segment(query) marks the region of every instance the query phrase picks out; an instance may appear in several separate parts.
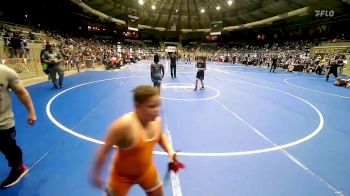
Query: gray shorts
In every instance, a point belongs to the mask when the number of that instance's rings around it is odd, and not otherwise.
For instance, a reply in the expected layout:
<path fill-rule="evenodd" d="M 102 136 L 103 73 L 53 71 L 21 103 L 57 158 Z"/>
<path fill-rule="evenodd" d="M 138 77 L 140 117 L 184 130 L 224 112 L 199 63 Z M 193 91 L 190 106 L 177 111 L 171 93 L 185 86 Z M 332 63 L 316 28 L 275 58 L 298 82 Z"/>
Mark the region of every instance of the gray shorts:
<path fill-rule="evenodd" d="M 162 80 L 156 79 L 152 79 L 152 82 L 156 85 L 162 84 L 161 83 Z"/>

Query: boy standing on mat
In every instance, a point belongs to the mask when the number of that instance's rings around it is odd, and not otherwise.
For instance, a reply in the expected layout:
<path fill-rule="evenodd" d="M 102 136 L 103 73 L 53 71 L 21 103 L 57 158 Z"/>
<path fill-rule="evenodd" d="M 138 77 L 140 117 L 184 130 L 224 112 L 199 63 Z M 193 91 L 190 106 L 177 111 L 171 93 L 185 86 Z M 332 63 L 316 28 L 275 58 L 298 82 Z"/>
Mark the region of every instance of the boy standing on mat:
<path fill-rule="evenodd" d="M 111 126 L 105 139 L 105 143 L 99 151 L 93 169 L 92 176 L 92 180 L 95 186 L 100 187 L 103 185 L 101 178 L 101 171 L 107 155 L 112 149 L 114 145 L 118 146 L 118 150 L 114 158 L 114 162 L 111 167 L 111 174 L 107 184 L 106 191 L 108 196 L 126 196 L 132 185 L 137 184 L 141 186 L 148 196 L 164 196 L 161 180 L 153 160 L 153 151 L 156 144 L 160 145 L 168 155 L 171 162 L 176 161 L 175 154 L 172 148 L 167 141 L 166 136 L 162 131 L 162 123 L 159 116 L 160 106 L 160 97 L 157 89 L 151 86 L 138 86 L 134 91 L 134 111 L 126 114 L 115 121 Z"/>
<path fill-rule="evenodd" d="M 201 82 L 201 86 L 200 90 L 204 90 L 204 82 L 203 84 L 204 76 L 204 71 L 206 70 L 206 66 L 205 57 L 199 57 L 199 58 L 196 64 L 197 71 L 196 78 L 195 86 L 194 91 L 198 90 L 197 89 L 198 83 L 199 80 Z"/>
<path fill-rule="evenodd" d="M 154 56 L 154 64 L 151 64 L 150 70 L 151 74 L 151 79 L 153 83 L 155 88 L 157 88 L 159 93 L 160 93 L 160 89 L 162 80 L 164 76 L 164 66 L 161 64 L 159 64 L 159 56 L 160 55 L 156 54 Z"/>
<path fill-rule="evenodd" d="M 14 70 L 10 68 L 5 65 L 0 65 L 0 150 L 5 156 L 8 162 L 8 165 L 12 168 L 10 173 L 8 177 L 1 183 L 0 188 L 6 188 L 12 186 L 21 180 L 22 177 L 28 172 L 28 168 L 24 164 L 22 158 L 22 152 L 20 147 L 16 144 L 16 140 L 15 138 L 16 134 L 14 116 L 12 109 L 10 93 L 9 89 L 13 90 L 16 95 L 27 109 L 29 113 L 27 119 L 27 123 L 33 126 L 37 119 L 35 111 L 30 95 L 21 82 L 18 75 Z"/>

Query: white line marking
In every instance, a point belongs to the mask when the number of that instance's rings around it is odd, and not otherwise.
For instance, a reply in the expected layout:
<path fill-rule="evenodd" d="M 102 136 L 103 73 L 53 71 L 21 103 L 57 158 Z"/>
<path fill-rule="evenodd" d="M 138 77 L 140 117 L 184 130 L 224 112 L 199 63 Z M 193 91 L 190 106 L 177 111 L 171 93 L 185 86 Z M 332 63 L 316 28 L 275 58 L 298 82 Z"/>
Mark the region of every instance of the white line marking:
<path fill-rule="evenodd" d="M 241 81 L 229 80 L 225 80 L 228 81 L 245 83 L 262 87 L 281 92 L 296 98 L 306 103 L 314 109 L 318 114 L 320 119 L 320 123 L 317 129 L 312 133 L 306 137 L 294 142 L 284 145 L 279 146 L 273 142 L 259 131 L 251 125 L 245 121 L 221 103 L 216 100 L 215 101 L 221 104 L 225 109 L 229 111 L 249 127 L 255 131 L 259 135 L 269 142 L 275 146 L 272 148 L 262 149 L 258 150 L 241 152 L 223 153 L 188 153 L 182 152 L 177 154 L 184 156 L 230 156 L 241 155 L 254 154 L 264 152 L 268 152 L 276 150 L 280 150 L 290 158 L 294 162 L 303 169 L 324 183 L 333 190 L 335 194 L 343 196 L 342 192 L 338 190 L 310 170 L 293 156 L 283 149 L 303 142 L 313 137 L 320 132 L 323 126 L 324 121 L 321 112 L 314 106 L 310 103 L 303 99 L 292 94 L 276 89 L 257 84 Z M 113 78 L 90 82 L 78 85 L 65 90 L 57 94 L 52 98 L 51 98 L 46 107 L 46 111 L 49 118 L 54 124 L 65 131 L 82 139 L 93 142 L 99 144 L 103 144 L 104 142 L 79 134 L 70 129 L 67 128 L 54 119 L 51 113 L 50 108 L 53 101 L 60 95 L 70 90 L 86 85 L 99 82 L 127 78 L 132 78 L 129 76 L 127 77 Z M 182 196 L 179 178 L 178 174 L 172 174 L 171 179 L 172 177 L 173 194 L 176 196 Z M 170 144 L 172 145 L 172 141 L 169 129 L 167 122 L 164 104 L 162 101 L 164 114 L 166 130 L 168 134 Z M 165 152 L 159 152 L 155 151 L 154 154 L 167 155 Z M 33 165 L 32 168 L 43 158 L 47 155 L 45 154 L 42 158 Z M 145 77 L 143 76 L 131 76 L 134 77 Z"/>
<path fill-rule="evenodd" d="M 295 157 L 284 149 L 280 149 L 286 156 L 300 167 L 309 174 L 325 184 L 328 187 L 333 190 L 335 194 L 343 196 L 342 192 L 338 190 L 318 175 L 308 168 Z M 242 122 L 246 125 L 265 140 L 269 142 L 271 144 L 276 147 L 278 147 L 278 145 L 271 140 L 257 129 L 249 123 L 243 119 L 223 104 L 216 99 L 214 99 L 216 102 Z M 301 100 L 305 102 L 315 109 L 318 114 L 322 116 L 320 116 L 321 121 L 323 121 L 323 119 L 322 115 L 319 110 L 310 103 L 298 97 L 283 91 L 276 89 L 275 89 L 261 85 L 240 81 L 233 81 L 236 82 L 241 82 L 263 87 L 281 92 L 292 96 Z M 227 80 L 230 81 L 232 80 Z"/>
<path fill-rule="evenodd" d="M 88 141 L 98 144 L 104 144 L 104 142 L 86 136 L 78 133 L 68 128 L 61 124 L 55 119 L 51 113 L 51 110 L 50 110 L 52 102 L 59 96 L 65 93 L 66 92 L 76 88 L 90 84 L 96 83 L 98 82 L 114 80 L 119 79 L 135 77 L 145 77 L 143 76 L 128 76 L 126 77 L 112 78 L 85 83 L 78 85 L 75 86 L 62 91 L 63 92 L 60 92 L 50 99 L 46 107 L 46 112 L 50 120 L 57 126 L 63 130 L 75 136 Z"/>
<path fill-rule="evenodd" d="M 182 196 L 182 192 L 181 190 L 179 174 L 177 173 L 171 172 L 171 178 L 173 191 L 173 195 L 176 196 Z M 166 111 L 164 102 L 162 99 L 162 105 L 164 117 L 164 121 L 165 131 L 167 135 L 170 146 L 173 148 L 173 144 L 170 130 L 168 125 L 168 121 L 166 115 Z"/>
<path fill-rule="evenodd" d="M 291 160 L 304 170 L 306 172 L 317 179 L 322 182 L 328 187 L 334 191 L 334 193 L 342 195 L 341 193 L 342 192 L 338 190 L 318 175 L 308 168 L 295 157 L 284 149 L 280 149 L 280 151 L 284 154 Z M 279 146 L 261 132 L 259 130 L 243 119 L 241 117 L 231 110 L 218 100 L 214 99 L 217 103 L 230 113 L 236 117 L 236 118 L 242 122 L 260 136 L 266 141 L 276 147 L 278 147 Z"/>
<path fill-rule="evenodd" d="M 129 70 L 132 70 L 138 72 L 149 72 L 149 70 L 137 69 L 133 68 L 129 68 Z M 196 73 L 193 71 L 177 71 L 176 73 L 178 74 L 179 73 Z M 169 68 L 165 68 L 165 76 L 170 76 L 168 69 Z"/>
<path fill-rule="evenodd" d="M 229 74 L 241 73 L 254 74 L 262 74 L 277 75 L 293 75 L 297 73 L 294 73 L 290 74 L 284 73 L 261 73 L 257 72 L 245 71 L 226 71 L 214 68 L 209 68 L 207 69 L 211 70 L 224 73 Z"/>
<path fill-rule="evenodd" d="M 322 114 L 317 108 L 307 101 L 295 95 L 276 89 L 257 84 L 241 81 L 229 80 L 225 81 L 239 82 L 262 87 L 277 91 L 291 96 L 296 98 L 304 102 L 310 106 L 315 110 L 319 117 L 319 124 L 317 128 L 310 134 L 305 137 L 293 142 L 278 146 L 262 149 L 246 151 L 230 152 L 217 152 L 209 153 L 187 152 L 179 152 L 178 154 L 182 156 L 194 156 L 209 157 L 228 156 L 232 156 L 247 155 L 274 151 L 293 146 L 304 142 L 310 139 L 316 135 L 320 132 L 324 124 L 324 119 Z M 50 108 L 52 103 L 57 97 L 70 90 L 83 86 L 94 83 L 112 80 L 123 79 L 134 77 L 146 77 L 144 76 L 130 76 L 126 77 L 112 78 L 90 82 L 78 85 L 65 90 L 57 94 L 51 98 L 46 107 L 46 111 L 49 118 L 54 124 L 63 130 L 75 136 L 88 141 L 98 144 L 105 144 L 102 141 L 92 138 L 86 136 L 78 133 L 68 128 L 61 124 L 55 119 L 51 113 Z M 167 155 L 164 151 L 155 151 L 152 153 L 159 155 Z"/>
<path fill-rule="evenodd" d="M 209 89 L 210 89 L 216 92 L 217 93 L 213 96 L 205 98 L 195 98 L 197 99 L 191 98 L 186 99 L 182 98 L 172 98 L 161 96 L 162 99 L 164 99 L 176 101 L 202 101 L 207 100 L 214 99 L 220 96 L 220 91 L 219 91 L 216 89 L 212 87 L 208 86 L 205 87 Z M 187 85 L 185 86 L 191 85 L 191 86 L 193 85 L 192 91 L 193 93 L 194 85 L 195 84 L 187 83 L 162 83 L 162 88 L 164 88 L 163 85 L 165 86 L 168 85 Z"/>
<path fill-rule="evenodd" d="M 129 69 L 142 72 L 148 72 L 151 70 L 147 69 L 142 69 L 131 67 L 129 67 Z M 167 65 L 165 67 L 164 65 L 165 71 L 165 72 L 169 72 L 169 69 Z M 177 69 L 177 71 L 179 70 L 183 70 L 186 68 L 182 67 L 177 67 L 176 71 Z M 141 67 L 145 67 L 147 66 L 143 66 Z M 140 67 L 142 66 L 137 66 Z M 149 66 L 148 67 L 149 69 Z"/>
<path fill-rule="evenodd" d="M 331 93 L 329 93 L 321 91 L 311 89 L 304 87 L 299 86 L 291 83 L 287 82 L 287 80 L 294 79 L 298 79 L 301 77 L 297 77 L 293 78 L 288 78 L 284 79 L 284 82 L 289 85 L 299 88 L 310 91 L 319 93 L 328 95 L 344 98 L 348 98 L 346 99 L 350 98 L 350 97 L 346 96 L 339 95 Z M 308 79 L 323 79 L 321 78 L 314 78 L 308 77 Z"/>
<path fill-rule="evenodd" d="M 245 81 L 231 80 L 220 79 L 218 80 L 226 81 L 230 81 L 235 82 L 244 83 L 261 87 L 280 92 L 286 94 L 304 102 L 305 103 L 315 110 L 318 115 L 319 119 L 319 124 L 317 128 L 310 134 L 305 137 L 293 142 L 282 145 L 269 148 L 256 150 L 248 151 L 235 152 L 225 153 L 196 153 L 182 152 L 181 155 L 194 156 L 229 156 L 244 155 L 261 153 L 274 151 L 293 146 L 304 142 L 310 139 L 315 136 L 321 131 L 324 124 L 324 119 L 322 113 L 313 105 L 309 102 L 297 96 L 284 91 L 265 86 L 257 84 L 246 82 Z"/>

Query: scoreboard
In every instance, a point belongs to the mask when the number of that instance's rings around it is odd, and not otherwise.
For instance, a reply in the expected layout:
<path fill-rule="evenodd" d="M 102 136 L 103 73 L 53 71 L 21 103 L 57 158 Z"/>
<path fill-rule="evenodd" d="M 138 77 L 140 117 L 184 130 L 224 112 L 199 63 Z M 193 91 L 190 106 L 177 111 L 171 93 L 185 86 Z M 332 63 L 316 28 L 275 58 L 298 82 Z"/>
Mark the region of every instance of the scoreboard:
<path fill-rule="evenodd" d="M 139 18 L 137 16 L 129 15 L 128 16 L 128 30 L 134 31 L 138 31 L 138 22 Z"/>
<path fill-rule="evenodd" d="M 211 25 L 210 35 L 221 35 L 222 29 L 222 21 L 213 21 L 212 20 Z"/>

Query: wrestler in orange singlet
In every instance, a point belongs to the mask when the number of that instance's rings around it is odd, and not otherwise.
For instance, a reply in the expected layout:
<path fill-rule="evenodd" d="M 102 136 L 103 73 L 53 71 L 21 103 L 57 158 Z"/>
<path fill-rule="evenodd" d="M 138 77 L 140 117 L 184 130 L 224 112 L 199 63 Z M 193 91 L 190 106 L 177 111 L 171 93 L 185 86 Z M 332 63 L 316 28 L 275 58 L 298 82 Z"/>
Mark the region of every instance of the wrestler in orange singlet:
<path fill-rule="evenodd" d="M 114 159 L 114 162 L 111 167 L 111 174 L 106 189 L 107 195 L 120 196 L 126 196 L 132 185 L 139 184 L 145 191 L 148 196 L 164 196 L 162 183 L 157 170 L 153 161 L 152 151 L 157 143 L 168 153 L 170 161 L 173 161 L 175 153 L 169 144 L 164 133 L 162 131 L 162 124 L 159 116 L 160 106 L 160 97 L 156 88 L 149 86 L 139 86 L 134 91 L 134 101 L 135 107 L 134 111 L 124 115 L 113 123 L 105 139 L 105 143 L 99 151 L 94 166 L 92 176 L 92 180 L 95 186 L 101 187 L 103 184 L 100 177 L 104 162 L 106 157 L 114 145 L 119 147 Z"/>

